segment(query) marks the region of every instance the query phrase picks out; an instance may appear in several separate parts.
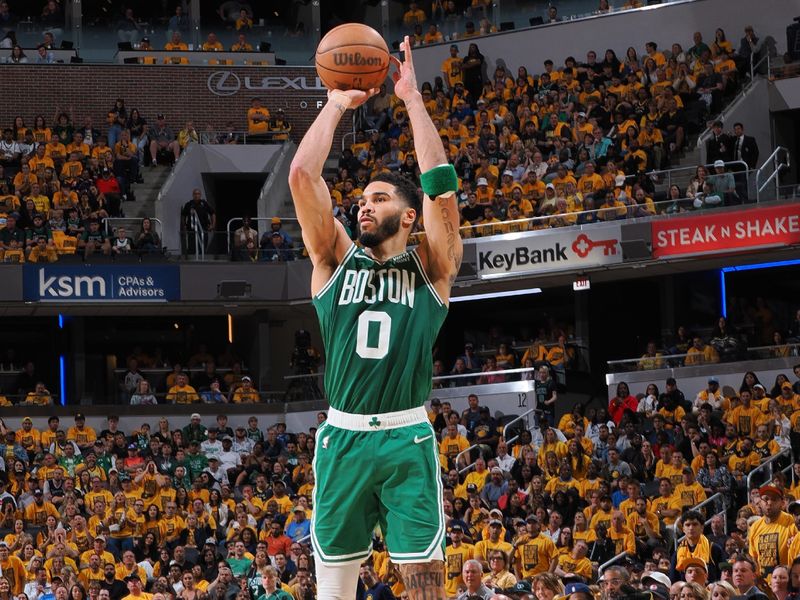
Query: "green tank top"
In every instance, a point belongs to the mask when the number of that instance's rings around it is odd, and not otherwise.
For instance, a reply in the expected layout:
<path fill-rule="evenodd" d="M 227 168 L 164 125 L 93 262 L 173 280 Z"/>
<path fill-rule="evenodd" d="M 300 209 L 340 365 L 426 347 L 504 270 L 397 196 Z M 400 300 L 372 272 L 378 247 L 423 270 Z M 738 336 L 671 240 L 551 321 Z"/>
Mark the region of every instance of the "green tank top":
<path fill-rule="evenodd" d="M 313 299 L 320 323 L 326 355 L 325 390 L 331 407 L 351 414 L 375 414 L 405 410 L 422 406 L 431 391 L 433 345 L 447 313 L 447 308 L 431 284 L 414 249 L 381 263 L 377 262 L 354 244 L 349 250 L 329 281 Z"/>

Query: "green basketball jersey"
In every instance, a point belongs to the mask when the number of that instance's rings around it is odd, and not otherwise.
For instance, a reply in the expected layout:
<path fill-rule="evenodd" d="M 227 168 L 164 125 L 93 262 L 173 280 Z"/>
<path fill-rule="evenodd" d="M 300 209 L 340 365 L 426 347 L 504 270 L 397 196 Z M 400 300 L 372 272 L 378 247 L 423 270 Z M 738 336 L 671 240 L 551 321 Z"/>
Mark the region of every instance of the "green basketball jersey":
<path fill-rule="evenodd" d="M 423 405 L 431 390 L 432 366 L 432 347 L 447 313 L 447 307 L 441 300 L 424 271 L 415 249 L 381 263 L 377 262 L 354 244 L 349 250 L 329 281 L 313 299 L 320 323 L 326 353 L 325 388 L 331 407 L 344 412 L 356 414 L 375 414 L 411 409 Z"/>

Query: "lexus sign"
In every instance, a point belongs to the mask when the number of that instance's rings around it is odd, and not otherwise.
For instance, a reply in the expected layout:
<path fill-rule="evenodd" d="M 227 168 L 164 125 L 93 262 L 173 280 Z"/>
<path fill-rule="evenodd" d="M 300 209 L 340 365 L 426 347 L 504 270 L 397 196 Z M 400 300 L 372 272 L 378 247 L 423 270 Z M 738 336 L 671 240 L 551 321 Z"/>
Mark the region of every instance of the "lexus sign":
<path fill-rule="evenodd" d="M 246 75 L 239 76 L 234 71 L 212 71 L 207 80 L 207 87 L 212 94 L 219 96 L 232 96 L 243 90 L 258 92 L 290 90 L 321 92 L 326 89 L 321 83 L 318 77 L 313 78 L 304 76 L 292 77 L 277 76 L 253 77 Z"/>

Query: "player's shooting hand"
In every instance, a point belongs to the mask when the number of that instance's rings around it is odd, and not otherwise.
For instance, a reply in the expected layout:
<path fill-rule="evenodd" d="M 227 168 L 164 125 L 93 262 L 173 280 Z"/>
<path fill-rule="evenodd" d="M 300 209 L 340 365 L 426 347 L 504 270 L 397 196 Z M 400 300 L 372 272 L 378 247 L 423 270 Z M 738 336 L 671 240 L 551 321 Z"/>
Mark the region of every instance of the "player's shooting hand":
<path fill-rule="evenodd" d="M 404 61 L 401 63 L 396 57 L 390 56 L 390 60 L 398 70 L 392 74 L 395 85 L 394 91 L 396 96 L 405 102 L 411 99 L 415 94 L 419 94 L 413 63 L 410 38 L 406 35 L 399 48 L 403 51 Z"/>
<path fill-rule="evenodd" d="M 365 103 L 373 96 L 378 93 L 378 89 L 374 88 L 367 91 L 353 89 L 349 90 L 332 90 L 328 91 L 328 96 L 331 101 L 336 102 L 344 107 L 353 109 L 358 107 Z M 342 95 L 346 96 L 346 99 L 342 97 Z"/>

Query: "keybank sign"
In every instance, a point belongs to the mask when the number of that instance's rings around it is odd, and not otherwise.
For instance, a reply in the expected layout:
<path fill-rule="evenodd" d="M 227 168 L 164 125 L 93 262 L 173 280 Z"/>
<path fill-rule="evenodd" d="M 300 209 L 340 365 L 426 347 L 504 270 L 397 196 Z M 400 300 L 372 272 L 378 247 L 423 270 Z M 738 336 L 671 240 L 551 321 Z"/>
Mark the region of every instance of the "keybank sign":
<path fill-rule="evenodd" d="M 28 301 L 45 302 L 121 302 L 129 303 L 178 301 L 180 295 L 179 268 L 174 265 L 146 266 L 116 265 L 77 265 L 73 266 L 45 265 L 25 265 L 23 277 L 24 299 Z"/>

